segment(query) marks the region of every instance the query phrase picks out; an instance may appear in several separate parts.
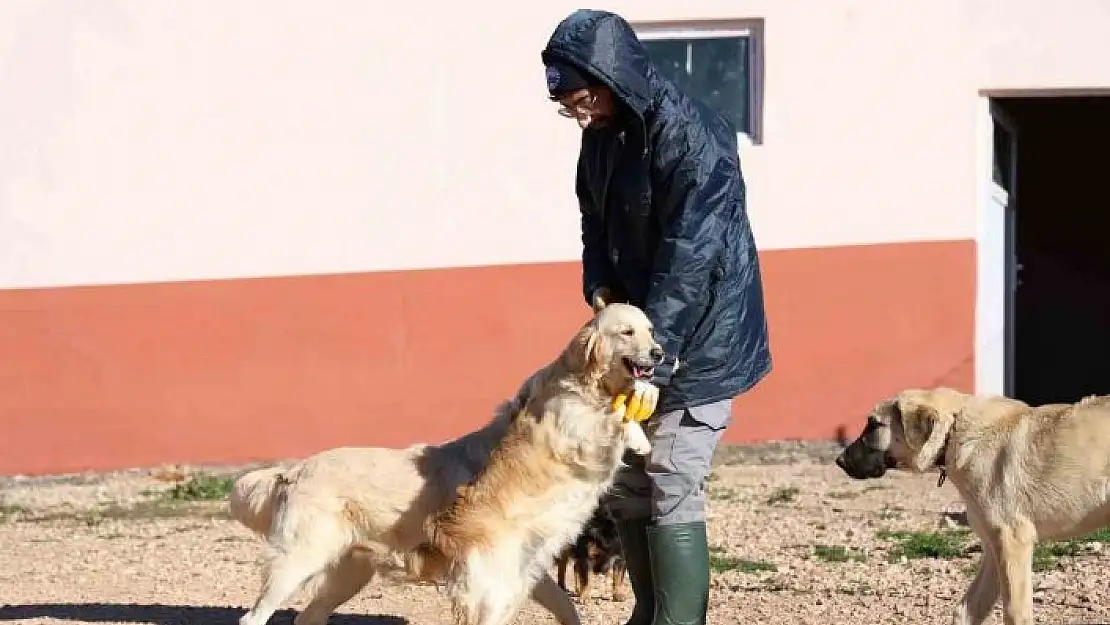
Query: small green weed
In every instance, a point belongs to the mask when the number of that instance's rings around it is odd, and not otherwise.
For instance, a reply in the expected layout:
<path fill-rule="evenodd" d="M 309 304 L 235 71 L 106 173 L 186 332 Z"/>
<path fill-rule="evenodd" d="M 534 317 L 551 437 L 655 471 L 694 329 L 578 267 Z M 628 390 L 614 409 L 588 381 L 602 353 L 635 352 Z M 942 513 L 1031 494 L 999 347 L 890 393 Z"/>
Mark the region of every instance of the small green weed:
<path fill-rule="evenodd" d="M 825 562 L 833 562 L 837 563 L 853 561 L 858 562 L 865 562 L 866 556 L 861 552 L 849 549 L 842 546 L 814 545 L 813 550 L 814 557 Z"/>
<path fill-rule="evenodd" d="M 29 512 L 25 507 L 12 504 L 6 504 L 0 501 L 0 522 L 5 522 L 20 517 L 24 517 L 28 516 Z"/>
<path fill-rule="evenodd" d="M 904 511 L 902 508 L 895 506 L 894 507 L 888 506 L 884 506 L 878 513 L 878 517 L 883 520 L 888 520 L 900 518 Z"/>
<path fill-rule="evenodd" d="M 775 491 L 768 497 L 767 502 L 770 505 L 775 505 L 781 503 L 789 503 L 795 500 L 800 491 L 797 487 L 787 487 L 783 488 L 780 488 Z"/>
<path fill-rule="evenodd" d="M 715 572 L 738 571 L 745 573 L 768 572 L 773 572 L 777 571 L 777 566 L 770 562 L 750 560 L 733 556 L 718 554 L 711 554 L 709 564 L 711 570 Z"/>
<path fill-rule="evenodd" d="M 712 487 L 707 491 L 711 499 L 722 501 L 736 501 L 738 498 L 738 494 L 735 489 L 724 487 Z"/>
<path fill-rule="evenodd" d="M 1091 543 L 1105 543 L 1110 544 L 1110 528 L 1105 528 L 1070 540 L 1046 542 L 1040 543 L 1035 547 L 1032 559 L 1032 570 L 1039 572 L 1049 570 L 1058 567 L 1060 558 L 1067 557 L 1076 557 L 1087 551 L 1087 545 Z"/>
<path fill-rule="evenodd" d="M 937 559 L 951 559 L 964 555 L 970 531 L 966 530 L 943 532 L 877 532 L 877 538 L 896 541 L 889 553 L 890 560 L 930 558 Z"/>
<path fill-rule="evenodd" d="M 749 560 L 728 555 L 726 548 L 715 545 L 709 545 L 710 557 L 710 569 L 715 572 L 738 571 L 749 573 L 760 572 L 774 572 L 778 568 L 772 563 Z"/>
<path fill-rule="evenodd" d="M 210 501 L 226 499 L 232 490 L 234 480 L 230 477 L 221 477 L 203 473 L 198 473 L 185 482 L 178 483 L 163 493 L 164 498 L 171 501 Z"/>

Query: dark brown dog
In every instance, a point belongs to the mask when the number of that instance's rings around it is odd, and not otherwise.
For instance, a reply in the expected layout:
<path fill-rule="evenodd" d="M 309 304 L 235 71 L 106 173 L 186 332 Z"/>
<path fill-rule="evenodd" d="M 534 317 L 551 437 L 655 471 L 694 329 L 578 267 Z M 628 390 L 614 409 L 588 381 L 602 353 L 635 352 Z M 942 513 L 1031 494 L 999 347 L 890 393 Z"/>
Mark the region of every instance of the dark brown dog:
<path fill-rule="evenodd" d="M 565 592 L 566 588 L 566 568 L 573 560 L 577 593 L 580 600 L 590 599 L 590 575 L 609 574 L 613 601 L 623 601 L 625 597 L 624 586 L 626 568 L 615 521 L 600 505 L 595 511 L 575 541 L 562 552 L 556 559 L 558 570 L 558 584 Z"/>

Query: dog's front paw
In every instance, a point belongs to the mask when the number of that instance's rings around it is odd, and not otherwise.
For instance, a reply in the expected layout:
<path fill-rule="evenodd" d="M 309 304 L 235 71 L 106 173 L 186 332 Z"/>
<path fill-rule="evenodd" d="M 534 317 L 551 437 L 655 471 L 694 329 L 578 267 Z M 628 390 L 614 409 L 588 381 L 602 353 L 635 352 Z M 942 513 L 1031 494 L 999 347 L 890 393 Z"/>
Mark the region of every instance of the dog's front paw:
<path fill-rule="evenodd" d="M 638 455 L 648 455 L 651 450 L 651 445 L 643 429 L 639 423 L 632 421 L 626 421 L 624 425 L 627 441 L 627 447 Z"/>

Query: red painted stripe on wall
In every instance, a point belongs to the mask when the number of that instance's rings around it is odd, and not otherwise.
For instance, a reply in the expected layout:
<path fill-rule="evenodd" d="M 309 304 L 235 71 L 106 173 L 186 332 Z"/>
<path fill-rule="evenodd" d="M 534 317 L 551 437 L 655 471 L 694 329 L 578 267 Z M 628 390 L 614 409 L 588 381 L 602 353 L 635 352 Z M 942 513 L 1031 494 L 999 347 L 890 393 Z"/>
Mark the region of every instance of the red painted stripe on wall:
<path fill-rule="evenodd" d="M 577 262 L 437 270 L 91 287 L 0 291 L 0 426 L 5 444 L 0 457 L 0 473 L 47 473 L 153 465 L 165 462 L 240 462 L 301 456 L 336 445 L 402 445 L 417 441 L 439 441 L 480 425 L 526 375 L 555 355 L 589 313 L 580 296 Z M 968 390 L 972 385 L 975 263 L 973 241 L 768 251 L 762 255 L 775 368 L 763 383 L 737 402 L 726 442 L 832 437 L 841 425 L 853 430 L 879 396 L 906 385 L 950 384 Z"/>

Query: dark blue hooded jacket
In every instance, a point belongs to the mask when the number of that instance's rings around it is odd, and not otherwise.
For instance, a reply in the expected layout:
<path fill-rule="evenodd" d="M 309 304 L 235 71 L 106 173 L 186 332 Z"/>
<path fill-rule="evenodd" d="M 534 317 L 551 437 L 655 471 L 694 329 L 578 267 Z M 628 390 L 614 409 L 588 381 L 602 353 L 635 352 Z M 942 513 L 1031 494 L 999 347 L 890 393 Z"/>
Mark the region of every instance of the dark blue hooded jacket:
<path fill-rule="evenodd" d="M 605 285 L 643 309 L 656 327 L 656 338 L 669 356 L 653 380 L 662 388 L 658 413 L 731 398 L 751 388 L 772 369 L 759 263 L 745 205 L 745 186 L 740 167 L 736 131 L 728 120 L 682 92 L 654 68 L 644 47 L 624 18 L 606 11 L 578 10 L 559 23 L 542 54 L 543 60 L 559 59 L 587 72 L 612 90 L 619 105 L 615 122 L 606 128 L 583 130 L 576 184 L 581 209 L 583 250 L 583 294 L 588 303 L 594 289 Z M 677 370 L 673 369 L 674 356 L 680 361 Z"/>

